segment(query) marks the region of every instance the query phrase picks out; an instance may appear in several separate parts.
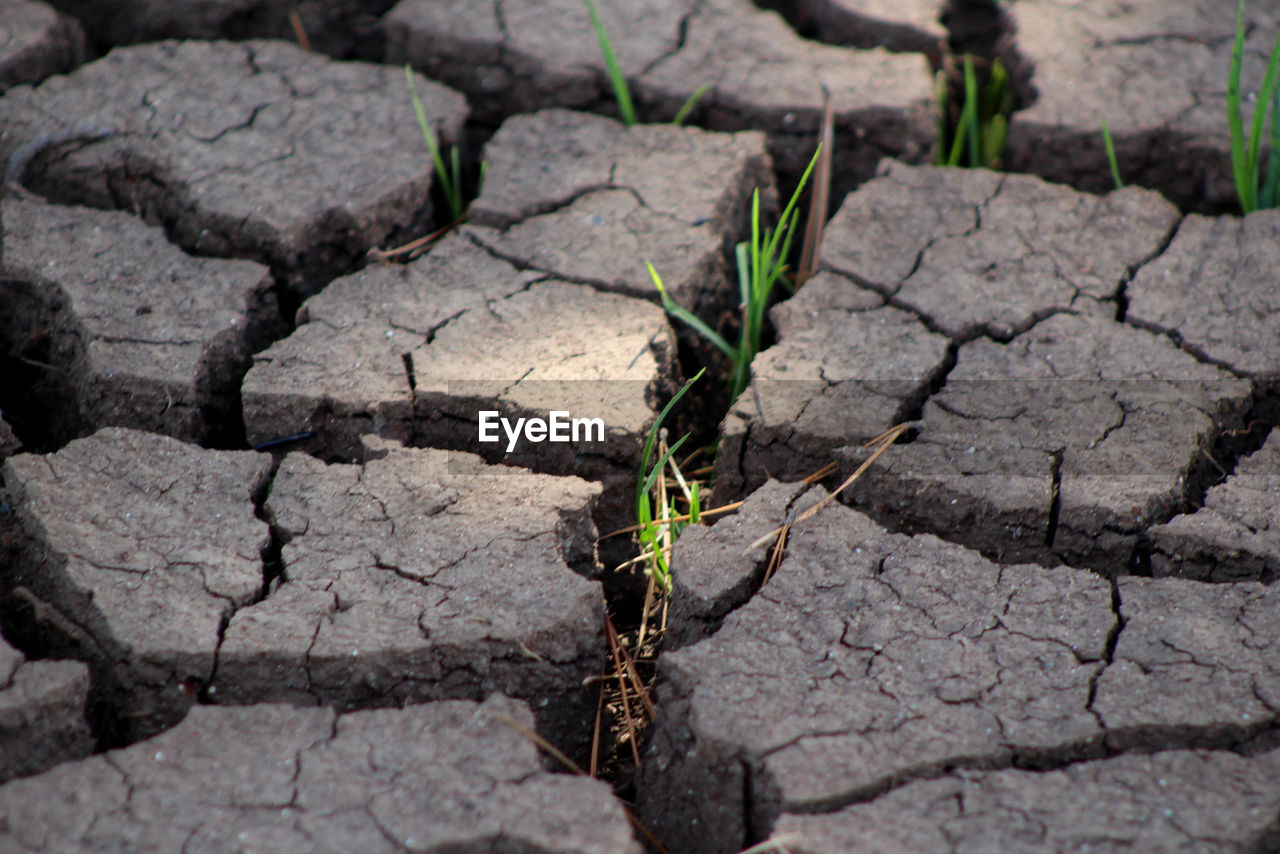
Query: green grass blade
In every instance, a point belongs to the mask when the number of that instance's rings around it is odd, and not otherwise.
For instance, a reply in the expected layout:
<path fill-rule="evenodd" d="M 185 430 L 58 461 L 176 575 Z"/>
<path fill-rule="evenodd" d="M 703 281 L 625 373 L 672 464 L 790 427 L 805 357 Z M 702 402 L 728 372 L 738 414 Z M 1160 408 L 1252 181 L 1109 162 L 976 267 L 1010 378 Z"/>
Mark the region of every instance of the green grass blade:
<path fill-rule="evenodd" d="M 1236 33 L 1229 65 L 1227 91 L 1228 123 L 1231 140 L 1231 149 L 1233 176 L 1241 207 L 1244 213 L 1252 212 L 1256 207 L 1254 194 L 1253 167 L 1247 158 L 1241 110 L 1241 82 L 1244 36 L 1244 0 L 1238 1 Z"/>
<path fill-rule="evenodd" d="M 737 264 L 740 295 L 740 303 L 744 310 L 751 303 L 751 291 L 749 246 L 745 240 L 735 245 L 735 257 Z"/>
<path fill-rule="evenodd" d="M 635 125 L 637 120 L 627 81 L 621 70 L 606 29 L 593 0 L 585 0 L 601 50 L 623 122 L 629 126 Z"/>
<path fill-rule="evenodd" d="M 1261 174 L 1259 159 L 1261 141 L 1266 120 L 1271 104 L 1272 94 L 1276 87 L 1277 77 L 1280 73 L 1280 35 L 1278 35 L 1269 60 L 1259 92 L 1253 116 L 1249 141 L 1248 160 L 1256 200 Z"/>
<path fill-rule="evenodd" d="M 1113 181 L 1116 189 L 1123 189 L 1124 185 L 1120 175 L 1117 158 L 1112 137 L 1110 133 L 1108 123 L 1105 115 L 1100 115 L 1103 139 Z"/>
<path fill-rule="evenodd" d="M 703 368 L 683 385 L 661 411 L 648 432 L 642 454 L 641 476 L 647 473 L 653 449 L 661 426 L 670 412 L 693 385 L 702 377 L 707 369 Z M 642 481 L 638 480 L 636 502 L 638 508 L 640 503 L 640 497 L 648 491 L 641 488 Z"/>
<path fill-rule="evenodd" d="M 649 473 L 645 480 L 641 494 L 647 496 L 655 480 L 660 474 L 673 454 L 689 439 L 692 434 L 690 433 L 682 437 L 668 448 L 666 452 L 662 455 Z"/>
<path fill-rule="evenodd" d="M 1280 198 L 1280 85 L 1273 90 L 1271 103 L 1269 143 L 1266 174 L 1260 191 L 1260 205 L 1264 208 L 1274 208 Z"/>
<path fill-rule="evenodd" d="M 965 103 L 964 110 L 968 117 L 966 126 L 970 165 L 973 169 L 981 166 L 981 154 L 980 123 L 978 113 L 978 103 L 979 91 L 972 56 L 965 55 L 964 60 L 964 73 Z"/>
<path fill-rule="evenodd" d="M 667 292 L 657 272 L 652 265 L 648 263 L 649 272 L 658 290 L 665 310 L 691 327 L 715 346 L 731 358 L 736 358 L 737 352 L 729 345 L 727 341 L 707 324 L 687 309 L 677 303 Z"/>
<path fill-rule="evenodd" d="M 436 135 L 432 129 L 421 100 L 416 90 L 411 65 L 405 64 L 405 76 L 415 113 L 419 126 L 432 158 L 434 168 L 453 219 L 460 217 L 462 209 L 459 185 L 460 181 L 453 180 L 445 164 Z M 456 159 L 456 146 L 453 153 Z M 455 175 L 460 171 L 455 168 Z"/>
<path fill-rule="evenodd" d="M 703 83 L 685 102 L 680 108 L 672 120 L 672 125 L 678 127 L 682 126 L 689 114 L 700 100 L 704 97 L 711 87 L 711 83 Z"/>
<path fill-rule="evenodd" d="M 689 524 L 700 524 L 701 514 L 701 507 L 699 489 L 697 481 L 693 481 L 690 485 L 690 501 Z"/>

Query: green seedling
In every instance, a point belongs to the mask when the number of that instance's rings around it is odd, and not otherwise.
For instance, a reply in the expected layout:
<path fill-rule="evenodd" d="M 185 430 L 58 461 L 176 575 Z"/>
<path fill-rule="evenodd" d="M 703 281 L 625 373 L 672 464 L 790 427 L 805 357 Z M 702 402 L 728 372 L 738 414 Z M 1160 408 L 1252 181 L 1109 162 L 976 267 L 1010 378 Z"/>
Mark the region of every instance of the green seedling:
<path fill-rule="evenodd" d="M 636 487 L 637 536 L 654 585 L 664 593 L 670 593 L 671 585 L 668 557 L 671 545 L 687 524 L 696 524 L 701 515 L 700 501 L 696 482 L 690 486 L 674 463 L 674 454 L 690 438 L 687 434 L 669 447 L 661 447 L 662 425 L 668 414 L 705 372 L 705 367 L 685 383 L 662 410 L 647 434 Z M 663 472 L 670 465 L 685 496 L 690 511 L 688 521 L 675 521 L 681 516 L 674 497 L 668 497 Z M 658 461 L 651 466 L 655 450 L 659 451 Z"/>
<path fill-rule="evenodd" d="M 625 125 L 630 126 L 637 124 L 637 116 L 627 80 L 620 67 L 608 33 L 593 0 L 584 0 L 602 53 L 621 119 Z M 678 126 L 682 125 L 694 107 L 710 89 L 710 84 L 704 83 L 680 107 L 672 121 L 673 125 Z"/>
<path fill-rule="evenodd" d="M 432 158 L 436 174 L 453 221 L 459 220 L 463 215 L 465 208 L 462 195 L 462 182 L 459 150 L 456 145 L 450 148 L 448 166 L 436 135 L 430 124 L 421 100 L 416 90 L 411 67 L 406 64 L 405 69 L 406 80 L 419 126 Z"/>
<path fill-rule="evenodd" d="M 1238 0 L 1236 33 L 1229 67 L 1227 97 L 1233 175 L 1239 201 L 1244 213 L 1275 207 L 1280 199 L 1280 124 L 1277 120 L 1280 112 L 1280 33 L 1277 37 L 1258 95 L 1247 143 L 1245 137 L 1242 111 L 1241 81 L 1245 34 L 1244 17 L 1244 0 Z M 1269 150 L 1265 170 L 1260 160 L 1261 141 L 1264 128 L 1268 129 Z"/>
<path fill-rule="evenodd" d="M 1007 142 L 1009 117 L 1013 109 L 1013 94 L 1008 75 L 1001 60 L 997 58 L 992 64 L 988 80 L 983 84 L 979 84 L 973 58 L 967 54 L 963 59 L 963 99 L 961 111 L 953 129 L 948 122 L 949 94 L 944 73 L 940 72 L 937 79 L 937 95 L 939 106 L 939 141 L 937 161 L 939 165 L 954 166 L 966 165 L 971 168 L 998 168 Z"/>
<path fill-rule="evenodd" d="M 752 194 L 751 239 L 738 244 L 735 249 L 740 292 L 741 325 L 737 345 L 730 345 L 726 339 L 690 311 L 677 303 L 669 294 L 658 272 L 650 262 L 646 265 L 667 312 L 689 326 L 728 357 L 733 367 L 729 383 L 730 399 L 736 399 L 749 382 L 751 362 L 760 348 L 766 311 L 769 306 L 773 288 L 780 281 L 786 283 L 787 261 L 799 214 L 797 204 L 822 151 L 820 144 L 782 213 L 775 229 L 762 229 L 759 188 Z"/>
<path fill-rule="evenodd" d="M 1113 141 L 1105 115 L 1100 116 L 1101 126 L 1105 150 L 1107 155 L 1112 178 L 1116 189 L 1123 189 L 1124 185 L 1120 175 L 1117 158 Z"/>

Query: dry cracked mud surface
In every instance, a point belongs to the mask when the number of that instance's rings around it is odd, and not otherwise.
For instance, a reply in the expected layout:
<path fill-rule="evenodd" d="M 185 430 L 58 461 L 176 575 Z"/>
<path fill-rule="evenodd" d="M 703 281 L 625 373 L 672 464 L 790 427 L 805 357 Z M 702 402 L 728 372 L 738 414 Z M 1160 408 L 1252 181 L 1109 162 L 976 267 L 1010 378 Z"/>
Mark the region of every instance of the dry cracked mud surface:
<path fill-rule="evenodd" d="M 640 119 L 624 126 L 587 8 L 578 0 L 305 0 L 299 3 L 0 0 L 0 789 L 0 849 L 45 850 L 620 852 L 852 851 L 1273 851 L 1280 847 L 1280 214 L 1235 210 L 1225 112 L 1235 11 L 1210 2 L 911 0 L 597 0 Z M 650 728 L 610 785 L 567 773 L 534 738 L 588 764 L 610 634 L 642 609 L 643 575 L 613 568 L 636 553 L 626 537 L 601 536 L 635 521 L 636 478 L 647 434 L 676 389 L 704 365 L 710 370 L 666 427 L 716 446 L 709 506 L 743 505 L 676 541 Z M 726 357 L 664 307 L 649 262 L 674 298 L 727 340 L 737 340 L 741 296 L 734 247 L 750 238 L 753 191 L 771 224 L 811 157 L 826 102 L 835 126 L 832 192 L 816 275 L 775 303 L 745 392 L 725 404 Z M 1005 64 L 1016 96 L 1002 172 L 937 167 L 936 74 L 955 76 L 965 51 Z M 404 83 L 406 62 L 446 158 L 456 149 L 468 209 L 455 224 Z M 1244 80 L 1260 79 L 1280 18 L 1278 0 L 1250 0 L 1245 13 Z M 903 422 L 910 427 L 848 490 L 829 492 L 868 459 L 866 441 Z M 1098 116 L 1107 116 L 1126 188 L 1113 188 Z M 453 226 L 413 255 L 395 248 Z M 669 121 L 701 89 L 682 127 Z"/>

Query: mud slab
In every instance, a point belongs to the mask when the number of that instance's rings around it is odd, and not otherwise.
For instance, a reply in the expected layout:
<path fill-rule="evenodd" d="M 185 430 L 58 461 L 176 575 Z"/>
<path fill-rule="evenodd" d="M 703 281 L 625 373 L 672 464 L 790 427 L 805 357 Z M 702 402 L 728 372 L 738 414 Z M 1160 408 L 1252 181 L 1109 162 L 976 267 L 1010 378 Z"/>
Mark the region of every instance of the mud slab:
<path fill-rule="evenodd" d="M 52 455 L 16 455 L 3 464 L 4 485 L 18 531 L 17 558 L 4 580 L 6 617 L 35 648 L 88 661 L 94 673 L 93 724 L 107 740 L 132 739 L 152 734 L 178 721 L 210 678 L 225 622 L 236 609 L 263 595 L 264 579 L 261 551 L 269 542 L 267 525 L 254 517 L 254 496 L 267 486 L 271 461 L 265 453 L 206 451 L 169 438 L 118 428 L 107 428 Z"/>
<path fill-rule="evenodd" d="M 1128 572 L 1144 531 L 1187 509 L 1188 501 L 1210 478 L 1212 446 L 1226 433 L 1239 430 L 1254 398 L 1250 383 L 1192 358 L 1163 337 L 1097 317 L 1060 313 L 1004 344 L 981 338 L 962 346 L 944 387 L 926 402 L 917 440 L 886 455 L 852 490 L 853 499 L 898 526 L 937 532 L 1001 559 L 1090 566 L 1106 574 Z M 861 454 L 847 455 L 849 471 Z"/>
<path fill-rule="evenodd" d="M 588 739 L 594 699 L 581 680 L 600 671 L 602 594 L 599 584 L 584 577 L 596 570 L 593 556 L 595 529 L 589 516 L 600 487 L 582 481 L 485 466 L 471 455 L 396 448 L 392 443 L 371 441 L 369 453 L 384 455 L 360 465 L 324 464 L 304 454 L 290 454 L 279 467 L 264 511 L 284 549 L 280 558 L 282 583 L 264 600 L 230 617 L 209 695 L 220 703 L 273 701 L 334 705 L 343 709 L 457 698 L 478 699 L 495 690 L 530 700 L 544 735 L 576 751 Z"/>
<path fill-rule="evenodd" d="M 406 230 L 428 226 L 433 170 L 410 106 L 402 73 L 390 67 L 331 61 L 280 41 L 235 42 L 161 42 L 120 49 L 64 78 L 55 78 L 36 88 L 17 87 L 0 100 L 0 158 L 44 134 L 78 126 L 102 138 L 56 146 L 37 155 L 25 171 L 25 185 L 53 201 L 130 210 L 164 226 L 171 240 L 195 254 L 246 257 L 267 263 L 294 291 L 305 294 L 362 259 L 367 250 Z M 467 108 L 461 96 L 420 77 L 415 85 L 444 145 L 458 141 Z"/>
<path fill-rule="evenodd" d="M 1098 117 L 1107 117 L 1123 180 L 1157 188 L 1184 208 L 1204 211 L 1235 205 L 1227 116 L 1227 75 L 1235 32 L 1234 6 L 1205 2 L 1173 4 L 1147 0 L 1119 5 L 1108 0 L 1088 0 L 1065 7 L 1051 0 L 1029 0 L 1009 6 L 1017 51 L 1033 71 L 1034 102 L 1011 120 L 1007 161 L 1010 167 L 1100 193 L 1113 186 Z M 1247 35 L 1242 80 L 1247 104 L 1262 81 L 1280 15 L 1280 1 L 1262 0 L 1246 4 Z"/>
<path fill-rule="evenodd" d="M 1270 583 L 1280 577 L 1280 433 L 1274 430 L 1261 449 L 1239 461 L 1234 471 L 1223 483 L 1211 488 L 1205 496 L 1203 507 L 1194 513 L 1177 517 L 1151 530 L 1152 550 L 1151 562 L 1153 575 L 1174 576 L 1212 581 L 1255 580 Z"/>
<path fill-rule="evenodd" d="M 763 11 L 747 0 L 648 0 L 636 3 L 597 3 L 643 121 L 668 122 L 703 83 L 710 88 L 693 110 L 691 121 L 714 130 L 763 130 L 770 135 L 772 153 L 785 174 L 798 176 L 812 152 L 812 139 L 821 121 L 824 85 L 830 92 L 840 133 L 861 143 L 842 166 L 838 182 L 848 183 L 843 174 L 868 176 L 881 155 L 918 159 L 932 146 L 934 127 L 927 114 L 934 93 L 927 61 L 922 55 L 892 54 L 882 50 L 854 51 L 805 41 L 776 13 Z M 467 94 L 481 119 L 493 123 L 512 113 L 553 106 L 609 111 L 613 98 L 598 43 L 585 8 L 572 0 L 506 2 L 498 7 L 478 9 L 465 1 L 403 0 L 386 16 L 388 60 L 407 63 Z"/>
<path fill-rule="evenodd" d="M 755 487 L 769 477 L 800 479 L 830 463 L 839 448 L 871 439 L 896 424 L 914 417 L 932 387 L 954 362 L 954 348 L 945 336 L 934 333 L 912 313 L 886 305 L 883 298 L 840 275 L 824 272 L 807 282 L 796 296 L 774 308 L 770 315 L 780 342 L 758 355 L 752 364 L 753 380 L 722 421 L 720 451 L 716 461 L 716 499 L 722 503 Z"/>
<path fill-rule="evenodd" d="M 644 262 L 653 263 L 670 294 L 683 305 L 713 321 L 737 299 L 736 273 L 725 266 L 735 244 L 749 236 L 748 218 L 753 190 L 761 189 L 766 211 L 773 207 L 775 192 L 763 135 L 753 132 L 724 134 L 667 126 L 627 126 L 603 117 L 562 110 L 550 110 L 508 119 L 485 147 L 486 175 L 483 190 L 469 210 L 466 234 L 489 251 L 523 269 L 529 268 L 604 290 L 658 301 L 658 294 Z"/>
<path fill-rule="evenodd" d="M 243 385 L 243 406 L 250 443 L 301 433 L 313 434 L 299 446 L 330 459 L 358 460 L 362 433 L 376 433 L 415 445 L 480 453 L 492 461 L 601 480 L 610 488 L 600 522 L 613 528 L 626 524 L 621 485 L 632 482 L 644 439 L 673 371 L 675 338 L 660 308 L 648 302 L 599 291 L 530 270 L 520 271 L 460 236 L 451 236 L 424 258 L 407 266 L 373 267 L 337 281 L 303 306 L 299 329 L 258 356 Z M 571 413 L 565 417 L 599 419 L 603 428 L 568 443 L 511 441 L 497 425 L 482 443 L 479 413 L 489 411 L 507 418 L 549 418 L 552 411 Z"/>
<path fill-rule="evenodd" d="M 37 83 L 55 74 L 67 72 L 85 60 L 85 36 L 80 26 L 74 19 L 60 13 L 46 3 L 27 0 L 0 0 L 0 94 L 16 85 Z"/>
<path fill-rule="evenodd" d="M 6 307 L 0 332 L 29 369 L 29 416 L 51 422 L 44 440 L 68 439 L 106 425 L 134 427 L 196 441 L 229 443 L 242 439 L 239 409 L 239 386 L 253 351 L 265 344 L 281 327 L 267 269 L 250 261 L 193 258 L 167 242 L 161 229 L 146 225 L 130 214 L 12 199 L 3 202 L 8 223 L 0 295 Z"/>
<path fill-rule="evenodd" d="M 1280 291 L 1275 284 L 1276 269 L 1280 269 L 1280 210 L 1265 210 L 1240 218 L 1191 215 L 1183 219 L 1166 251 L 1139 271 L 1126 291 L 1128 303 L 1127 321 L 1171 336 L 1184 348 L 1198 357 L 1280 390 Z"/>
<path fill-rule="evenodd" d="M 156 738 L 0 787 L 0 810 L 10 818 L 0 833 L 0 846 L 12 851 L 192 850 L 353 851 L 533 851 L 578 854 L 640 854 L 623 811 L 604 783 L 544 771 L 533 745 L 503 719 L 533 725 L 527 706 L 495 695 L 481 704 L 459 701 L 335 716 L 333 709 L 264 705 L 237 709 L 198 707 L 180 726 Z"/>
<path fill-rule="evenodd" d="M 1145 756 L 1134 755 L 1083 763 L 1052 771 L 1005 770 L 996 772 L 962 771 L 940 779 L 910 783 L 873 801 L 823 815 L 781 817 L 773 836 L 800 835 L 786 847 L 798 854 L 841 854 L 849 851 L 872 852 L 911 851 L 926 854 L 967 850 L 1016 852 L 1053 851 L 1257 851 L 1274 850 L 1280 838 L 1274 816 L 1279 806 L 1273 783 L 1280 771 L 1280 758 L 1275 751 L 1247 758 L 1229 751 L 1174 751 Z"/>
<path fill-rule="evenodd" d="M 0 639 L 0 782 L 16 776 L 35 774 L 59 763 L 89 755 L 94 747 L 94 739 L 84 716 L 89 690 L 89 670 L 84 664 L 72 661 L 29 661 L 17 650 Z"/>
<path fill-rule="evenodd" d="M 1220 587 L 1175 579 L 1122 578 L 1114 586 L 1087 570 L 994 564 L 972 551 L 927 536 L 891 535 L 857 512 L 834 503 L 792 531 L 785 559 L 775 576 L 708 639 L 662 656 L 657 726 L 641 784 L 641 814 L 674 850 L 733 851 L 766 837 L 779 817 L 793 816 L 778 828 L 817 820 L 834 823 L 837 839 L 861 826 L 843 823 L 841 810 L 854 803 L 891 809 L 906 784 L 950 776 L 957 769 L 1070 769 L 1105 755 L 1184 749 L 1225 750 L 1273 732 L 1280 674 L 1270 650 L 1280 639 L 1275 590 L 1254 583 Z M 1215 799 L 1240 792 L 1230 774 L 1199 781 L 1223 784 L 1187 810 L 1215 822 Z M 1232 757 L 1255 783 L 1273 772 L 1270 759 Z M 1041 805 L 1067 825 L 1082 807 L 1071 800 Z M 1107 786 L 1083 787 L 1078 796 L 1097 799 L 1100 816 L 1113 796 Z M 1249 801 L 1275 799 L 1271 786 L 1248 790 Z M 1275 824 L 1273 807 L 1257 823 Z M 740 534 L 730 531 L 721 545 L 727 548 Z"/>

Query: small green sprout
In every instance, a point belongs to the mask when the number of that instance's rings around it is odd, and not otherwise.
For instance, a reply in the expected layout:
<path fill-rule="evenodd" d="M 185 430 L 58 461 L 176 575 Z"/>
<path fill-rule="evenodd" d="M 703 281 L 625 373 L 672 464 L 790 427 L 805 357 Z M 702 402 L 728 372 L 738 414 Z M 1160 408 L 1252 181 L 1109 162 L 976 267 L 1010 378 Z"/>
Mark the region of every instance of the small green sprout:
<path fill-rule="evenodd" d="M 431 155 L 438 180 L 452 219 L 456 221 L 462 217 L 465 207 L 463 200 L 460 158 L 458 146 L 452 146 L 449 153 L 449 163 L 447 168 L 437 137 L 431 126 L 420 98 L 416 90 L 411 65 L 405 64 L 405 75 L 418 123 Z"/>
<path fill-rule="evenodd" d="M 999 57 L 992 64 L 988 79 L 984 85 L 979 84 L 973 58 L 967 54 L 963 59 L 964 96 L 960 115 L 953 130 L 948 123 L 949 94 L 944 73 L 940 72 L 937 79 L 937 95 L 939 107 L 939 142 L 937 159 L 938 165 L 955 166 L 966 165 L 971 168 L 998 168 L 1007 142 L 1009 117 L 1015 104 L 1008 74 Z"/>
<path fill-rule="evenodd" d="M 1100 115 L 1101 125 L 1104 144 L 1109 164 L 1111 174 L 1116 190 L 1123 189 L 1124 185 L 1120 175 L 1117 158 L 1112 137 L 1109 128 L 1107 120 L 1105 115 Z"/>
<path fill-rule="evenodd" d="M 1236 32 L 1228 73 L 1227 99 L 1233 175 L 1239 201 L 1244 213 L 1275 207 L 1280 199 L 1280 122 L 1276 119 L 1280 112 L 1280 38 L 1278 33 L 1259 92 L 1246 145 L 1241 107 L 1241 82 L 1245 32 L 1244 17 L 1244 0 L 1238 0 Z M 1269 150 L 1265 171 L 1260 160 L 1260 148 L 1264 126 L 1269 126 Z"/>

